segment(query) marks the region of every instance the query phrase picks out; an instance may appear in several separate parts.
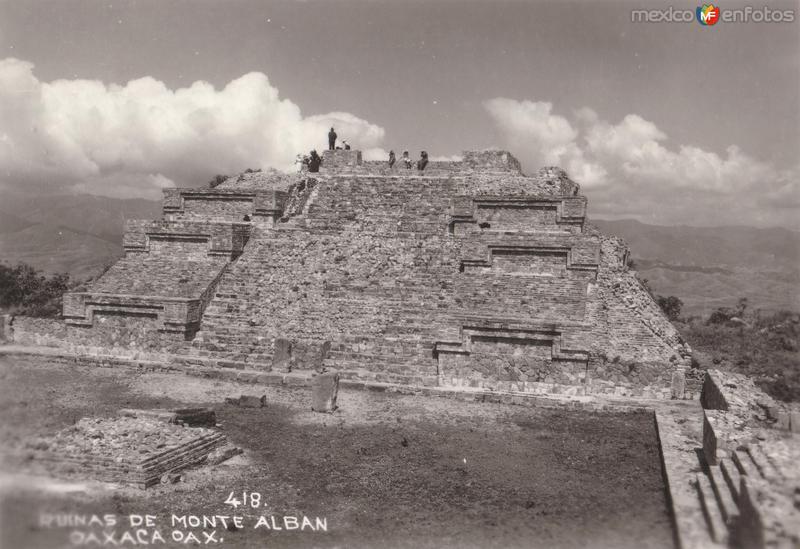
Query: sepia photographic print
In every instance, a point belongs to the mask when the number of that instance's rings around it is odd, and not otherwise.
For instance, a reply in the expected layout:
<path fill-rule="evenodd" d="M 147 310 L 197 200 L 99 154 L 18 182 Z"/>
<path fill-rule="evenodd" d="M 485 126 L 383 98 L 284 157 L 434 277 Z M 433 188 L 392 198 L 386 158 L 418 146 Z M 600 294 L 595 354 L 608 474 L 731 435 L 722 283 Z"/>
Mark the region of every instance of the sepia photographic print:
<path fill-rule="evenodd" d="M 565 0 L 0 0 L 0 549 L 153 548 L 277 548 L 800 549 L 800 3 L 795 1 Z"/>

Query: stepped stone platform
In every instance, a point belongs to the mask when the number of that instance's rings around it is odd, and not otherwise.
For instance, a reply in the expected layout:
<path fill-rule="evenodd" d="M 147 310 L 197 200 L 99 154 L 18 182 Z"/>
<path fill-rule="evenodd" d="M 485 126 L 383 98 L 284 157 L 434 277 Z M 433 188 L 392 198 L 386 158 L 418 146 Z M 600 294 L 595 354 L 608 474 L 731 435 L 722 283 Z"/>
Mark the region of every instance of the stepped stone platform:
<path fill-rule="evenodd" d="M 690 350 L 628 266 L 628 249 L 621 239 L 602 234 L 588 222 L 586 197 L 562 169 L 545 167 L 534 176 L 525 175 L 516 159 L 506 151 L 466 151 L 461 161 L 431 162 L 424 171 L 362 160 L 360 151 L 325 151 L 320 173 L 287 174 L 249 170 L 212 188 L 165 189 L 162 220 L 129 222 L 124 242 L 126 255 L 86 291 L 64 296 L 64 323 L 43 336 L 33 323 L 15 323 L 18 343 L 29 341 L 102 354 L 191 358 L 201 364 L 279 373 L 336 369 L 344 380 L 365 380 L 421 386 L 448 386 L 537 393 L 599 394 L 651 398 L 685 398 L 700 392 L 684 382 Z"/>
<path fill-rule="evenodd" d="M 227 444 L 227 439 L 222 433 L 206 428 L 189 428 L 174 424 L 155 416 L 149 417 L 125 417 L 98 419 L 86 418 L 52 436 L 38 438 L 29 442 L 24 450 L 24 458 L 33 461 L 33 466 L 45 466 L 49 473 L 74 474 L 100 481 L 114 482 L 143 489 L 162 482 L 166 475 L 177 473 L 189 467 L 203 463 L 214 450 Z"/>

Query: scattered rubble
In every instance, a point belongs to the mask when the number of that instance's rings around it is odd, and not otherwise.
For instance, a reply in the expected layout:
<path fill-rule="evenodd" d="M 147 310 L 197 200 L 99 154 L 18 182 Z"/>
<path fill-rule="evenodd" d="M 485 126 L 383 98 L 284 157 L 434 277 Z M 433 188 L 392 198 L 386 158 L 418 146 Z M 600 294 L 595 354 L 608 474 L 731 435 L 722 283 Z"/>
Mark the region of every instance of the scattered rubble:
<path fill-rule="evenodd" d="M 125 410 L 125 416 L 112 418 L 83 418 L 75 425 L 62 430 L 51 436 L 38 437 L 25 443 L 24 454 L 32 465 L 46 465 L 49 472 L 67 475 L 75 474 L 103 481 L 117 482 L 145 489 L 155 484 L 177 482 L 180 478 L 180 472 L 189 467 L 205 463 L 211 453 L 215 464 L 235 454 L 229 450 L 221 455 L 213 451 L 228 444 L 224 434 L 204 427 L 189 428 L 169 419 L 180 417 L 179 413 L 157 410 L 148 415 L 145 410 Z M 188 413 L 187 418 L 195 417 Z"/>
<path fill-rule="evenodd" d="M 242 395 L 237 398 L 225 398 L 225 403 L 233 405 L 248 408 L 261 408 L 266 406 L 266 394 L 260 397 L 249 395 Z"/>
<path fill-rule="evenodd" d="M 172 410 L 154 409 L 150 410 L 136 409 L 125 409 L 119 410 L 118 414 L 125 417 L 144 418 L 151 418 L 170 423 L 179 424 L 188 427 L 214 427 L 217 425 L 215 411 L 209 408 L 185 408 Z"/>

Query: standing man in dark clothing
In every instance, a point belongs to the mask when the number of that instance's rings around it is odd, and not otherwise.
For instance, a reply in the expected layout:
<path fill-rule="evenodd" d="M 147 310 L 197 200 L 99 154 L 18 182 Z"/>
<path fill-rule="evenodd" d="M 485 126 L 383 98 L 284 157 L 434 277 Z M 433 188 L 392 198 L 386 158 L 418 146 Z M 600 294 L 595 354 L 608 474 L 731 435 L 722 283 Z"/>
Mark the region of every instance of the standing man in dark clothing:
<path fill-rule="evenodd" d="M 388 159 L 389 168 L 392 168 L 396 161 L 396 158 L 394 150 L 390 150 L 389 155 L 389 161 Z"/>
<path fill-rule="evenodd" d="M 417 169 L 420 171 L 424 171 L 428 163 L 428 154 L 426 151 L 422 151 L 421 154 L 419 161 L 417 163 Z"/>
<path fill-rule="evenodd" d="M 335 143 L 337 138 L 337 134 L 332 126 L 328 134 L 329 150 L 334 150 L 335 148 Z"/>
<path fill-rule="evenodd" d="M 314 173 L 319 172 L 319 169 L 322 162 L 322 158 L 318 154 L 316 150 L 311 150 L 310 154 L 308 166 L 308 171 Z"/>

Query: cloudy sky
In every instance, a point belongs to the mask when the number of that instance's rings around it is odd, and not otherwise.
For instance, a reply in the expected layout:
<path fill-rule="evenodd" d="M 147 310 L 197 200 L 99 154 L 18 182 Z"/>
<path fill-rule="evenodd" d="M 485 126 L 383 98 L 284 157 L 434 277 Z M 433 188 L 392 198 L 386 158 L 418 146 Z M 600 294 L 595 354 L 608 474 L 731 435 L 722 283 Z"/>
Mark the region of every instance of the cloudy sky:
<path fill-rule="evenodd" d="M 795 23 L 719 23 L 711 28 L 692 23 L 633 23 L 630 14 L 641 2 L 324 1 L 134 1 L 0 0 L 0 187 L 3 192 L 87 193 L 158 198 L 161 187 L 199 185 L 217 173 L 233 173 L 251 166 L 291 169 L 295 153 L 325 146 L 325 128 L 335 124 L 339 134 L 374 158 L 391 149 L 427 150 L 434 156 L 451 156 L 465 149 L 508 147 L 531 173 L 542 165 L 561 165 L 582 185 L 594 217 L 631 218 L 658 224 L 784 226 L 800 230 L 800 7 L 797 2 L 768 2 L 769 8 L 795 10 Z M 647 8 L 695 9 L 697 4 L 653 1 Z M 725 1 L 723 10 L 742 6 Z"/>

